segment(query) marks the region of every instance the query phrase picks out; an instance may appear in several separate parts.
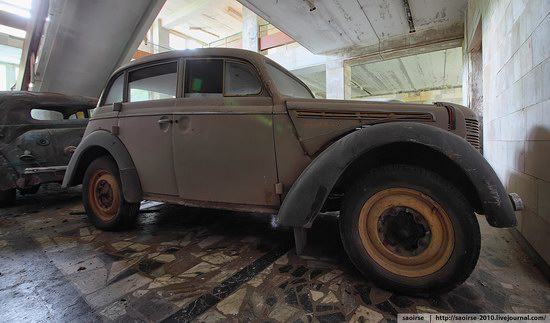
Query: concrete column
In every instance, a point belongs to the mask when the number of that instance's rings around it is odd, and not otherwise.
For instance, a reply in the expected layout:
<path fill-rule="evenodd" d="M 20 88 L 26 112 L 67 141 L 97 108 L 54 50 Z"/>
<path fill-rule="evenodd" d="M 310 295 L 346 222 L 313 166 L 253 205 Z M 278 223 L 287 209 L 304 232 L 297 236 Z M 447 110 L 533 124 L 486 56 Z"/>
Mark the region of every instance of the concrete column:
<path fill-rule="evenodd" d="M 157 19 L 153 24 L 152 29 L 152 37 L 151 41 L 154 45 L 153 46 L 153 53 L 165 52 L 170 49 L 169 38 L 169 30 L 163 27 L 161 19 Z"/>
<path fill-rule="evenodd" d="M 17 76 L 16 71 L 16 65 L 12 64 L 6 64 L 6 82 L 7 90 L 9 91 L 12 86 L 16 85 L 16 80 Z"/>
<path fill-rule="evenodd" d="M 258 16 L 253 12 L 247 8 L 243 6 L 242 11 L 243 28 L 242 29 L 242 48 L 248 50 L 259 52 L 259 25 Z"/>
<path fill-rule="evenodd" d="M 342 60 L 337 61 L 331 61 L 326 63 L 326 99 L 351 99 L 351 67 Z"/>

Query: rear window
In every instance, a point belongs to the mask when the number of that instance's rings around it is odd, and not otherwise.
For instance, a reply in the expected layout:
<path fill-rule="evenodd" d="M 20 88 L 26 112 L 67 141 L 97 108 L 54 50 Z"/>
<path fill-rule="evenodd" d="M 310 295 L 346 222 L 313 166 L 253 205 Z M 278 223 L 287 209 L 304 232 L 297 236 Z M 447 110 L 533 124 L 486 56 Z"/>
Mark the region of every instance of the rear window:
<path fill-rule="evenodd" d="M 255 95 L 260 93 L 262 89 L 262 84 L 257 74 L 256 70 L 247 64 L 235 62 L 226 62 L 225 68 L 224 93 L 225 96 L 240 96 Z"/>
<path fill-rule="evenodd" d="M 65 114 L 55 109 L 41 108 L 36 108 L 31 110 L 30 114 L 32 119 L 40 121 L 50 121 L 73 120 L 80 120 L 87 119 L 90 111 L 84 110 Z"/>
<path fill-rule="evenodd" d="M 268 62 L 266 65 L 267 69 L 277 88 L 281 94 L 288 97 L 299 98 L 314 98 L 308 89 L 308 88 L 303 85 L 288 74 L 277 67 L 274 66 Z"/>

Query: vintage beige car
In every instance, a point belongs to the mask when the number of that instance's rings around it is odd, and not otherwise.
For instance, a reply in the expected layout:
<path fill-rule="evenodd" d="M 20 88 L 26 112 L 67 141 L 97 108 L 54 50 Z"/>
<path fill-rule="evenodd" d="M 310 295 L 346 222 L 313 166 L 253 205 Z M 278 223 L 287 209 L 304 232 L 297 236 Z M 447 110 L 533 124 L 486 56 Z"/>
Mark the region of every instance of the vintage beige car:
<path fill-rule="evenodd" d="M 484 215 L 489 224 L 496 227 L 510 227 L 516 224 L 514 210 L 520 207 L 521 200 L 510 198 L 493 170 L 480 153 L 478 118 L 472 111 L 456 104 L 438 103 L 431 105 L 315 99 L 305 84 L 279 65 L 258 53 L 234 49 L 200 49 L 163 53 L 136 60 L 113 74 L 87 127 L 84 138 L 72 157 L 63 183 L 65 187 L 83 184 L 83 202 L 89 218 L 98 228 L 114 231 L 134 224 L 142 199 L 192 206 L 275 214 L 281 225 L 293 227 L 298 253 L 306 243 L 306 233 L 320 212 L 340 210 L 339 222 L 342 242 L 351 260 L 362 273 L 384 288 L 408 294 L 425 294 L 446 291 L 463 282 L 475 267 L 480 252 L 480 231 L 475 213 Z"/>

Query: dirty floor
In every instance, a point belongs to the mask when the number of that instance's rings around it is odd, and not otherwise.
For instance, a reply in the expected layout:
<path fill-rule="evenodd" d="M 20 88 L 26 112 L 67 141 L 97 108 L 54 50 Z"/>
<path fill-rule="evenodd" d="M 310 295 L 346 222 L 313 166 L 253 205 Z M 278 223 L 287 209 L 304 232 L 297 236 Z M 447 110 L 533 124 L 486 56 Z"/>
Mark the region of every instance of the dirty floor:
<path fill-rule="evenodd" d="M 449 293 L 427 299 L 402 296 L 382 290 L 358 273 L 349 262 L 339 240 L 337 220 L 334 214 L 324 215 L 310 232 L 310 244 L 305 256 L 298 257 L 293 250 L 291 230 L 275 227 L 273 219 L 267 216 L 148 203 L 143 204 L 139 224 L 129 231 L 115 233 L 96 230 L 84 215 L 78 190 L 61 190 L 58 186 L 51 185 L 41 189 L 38 195 L 21 197 L 16 206 L 0 210 L 0 322 L 22 321 L 45 322 L 55 321 L 176 322 L 192 321 L 211 322 L 242 321 L 277 322 L 326 322 L 395 320 L 397 313 L 429 312 L 540 313 L 550 312 L 550 284 L 535 267 L 508 231 L 491 228 L 480 218 L 483 239 L 480 259 L 472 276 L 461 286 Z"/>

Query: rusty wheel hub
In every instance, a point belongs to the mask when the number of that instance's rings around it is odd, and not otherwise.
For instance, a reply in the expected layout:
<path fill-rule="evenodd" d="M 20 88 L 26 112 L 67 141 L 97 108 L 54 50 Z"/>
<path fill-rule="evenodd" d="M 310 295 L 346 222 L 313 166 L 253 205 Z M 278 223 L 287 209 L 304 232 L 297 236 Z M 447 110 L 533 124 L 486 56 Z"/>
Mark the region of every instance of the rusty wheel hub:
<path fill-rule="evenodd" d="M 96 196 L 98 205 L 102 208 L 104 209 L 108 209 L 112 206 L 113 202 L 113 191 L 112 187 L 109 183 L 109 182 L 103 179 L 97 182 L 95 196 Z"/>
<path fill-rule="evenodd" d="M 364 204 L 359 214 L 359 235 L 366 252 L 379 266 L 397 275 L 408 277 L 420 277 L 432 274 L 439 270 L 447 263 L 451 256 L 454 248 L 454 232 L 452 223 L 446 211 L 433 199 L 419 191 L 407 188 L 389 188 L 372 195 Z"/>
<path fill-rule="evenodd" d="M 431 233 L 429 230 L 429 225 L 424 217 L 415 210 L 406 207 L 396 206 L 388 209 L 382 214 L 378 223 L 378 231 L 384 246 L 396 254 L 403 256 L 415 256 L 426 250 L 431 241 Z"/>
<path fill-rule="evenodd" d="M 97 170 L 91 177 L 88 185 L 88 200 L 90 201 L 90 205 L 95 215 L 103 221 L 110 221 L 118 212 L 120 200 L 120 194 L 117 180 L 113 174 L 106 170 Z"/>

